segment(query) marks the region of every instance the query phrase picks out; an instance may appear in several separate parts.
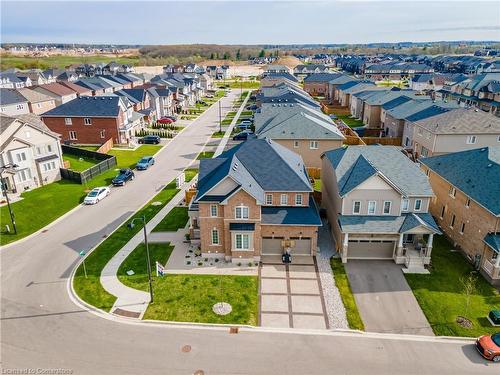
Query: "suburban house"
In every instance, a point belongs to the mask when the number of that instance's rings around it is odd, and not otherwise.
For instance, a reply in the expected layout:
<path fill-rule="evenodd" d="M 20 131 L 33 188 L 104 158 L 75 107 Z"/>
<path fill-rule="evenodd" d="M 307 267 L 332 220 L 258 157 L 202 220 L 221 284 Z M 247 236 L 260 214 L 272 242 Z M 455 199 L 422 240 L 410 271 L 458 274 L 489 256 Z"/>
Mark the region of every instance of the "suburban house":
<path fill-rule="evenodd" d="M 0 88 L 0 113 L 6 115 L 13 116 L 30 113 L 29 107 L 28 100 L 17 91 L 13 89 Z"/>
<path fill-rule="evenodd" d="M 291 73 L 291 69 L 284 65 L 279 65 L 273 64 L 275 65 L 268 65 L 265 69 L 263 74 L 265 75 L 271 73 Z"/>
<path fill-rule="evenodd" d="M 369 90 L 375 87 L 374 83 L 370 81 L 350 81 L 336 87 L 334 95 L 337 99 L 340 105 L 344 107 L 349 107 L 351 99 L 352 94 L 366 90 Z"/>
<path fill-rule="evenodd" d="M 384 132 L 384 134 L 389 137 L 402 137 L 405 123 L 405 119 L 414 114 L 425 110 L 434 105 L 433 101 L 429 98 L 423 98 L 419 99 L 415 99 L 409 100 L 397 106 L 389 108 L 385 105 L 382 106 L 381 117 L 382 125 Z"/>
<path fill-rule="evenodd" d="M 321 156 L 325 151 L 340 147 L 342 146 L 345 137 L 328 116 L 324 115 L 321 111 L 314 110 L 307 106 L 299 104 L 264 106 L 259 112 L 255 113 L 255 133 L 258 138 L 269 138 L 290 150 L 298 154 L 302 157 L 304 163 L 307 168 L 321 168 Z"/>
<path fill-rule="evenodd" d="M 133 117 L 134 110 L 126 98 L 114 95 L 112 96 L 83 96 L 59 106 L 41 115 L 43 122 L 53 131 L 61 134 L 61 141 L 65 142 L 83 144 L 93 144 L 98 145 L 103 143 L 112 137 L 114 144 L 125 144 L 130 142 L 135 135 L 135 131 L 143 127 L 142 117 L 138 118 Z"/>
<path fill-rule="evenodd" d="M 357 80 L 353 77 L 343 74 L 338 73 L 340 74 L 335 74 L 335 75 L 332 80 L 331 79 L 328 83 L 327 100 L 328 98 L 330 102 L 339 102 L 339 93 L 337 89 L 338 87 L 339 86 L 351 81 Z"/>
<path fill-rule="evenodd" d="M 4 88 L 17 89 L 29 86 L 31 86 L 31 82 L 28 77 L 28 79 L 27 80 L 23 80 L 18 77 L 17 77 L 15 73 L 10 71 L 3 71 L 5 72 L 0 72 L 0 88 Z"/>
<path fill-rule="evenodd" d="M 189 206 L 190 228 L 193 238 L 200 237 L 202 257 L 222 257 L 236 263 L 260 260 L 261 255 L 279 255 L 289 248 L 292 255 L 315 255 L 317 248 L 317 232 L 321 223 L 317 208 L 312 197 L 312 188 L 304 165 L 300 156 L 269 139 L 251 139 L 234 147 L 215 158 L 201 160 L 197 192 Z"/>
<path fill-rule="evenodd" d="M 261 78 L 260 83 L 261 87 L 268 87 L 276 85 L 283 84 L 282 83 L 290 85 L 294 85 L 298 87 L 298 81 L 294 76 L 289 73 L 270 73 L 266 75 L 267 76 Z"/>
<path fill-rule="evenodd" d="M 0 162 L 2 166 L 9 164 L 18 165 L 11 173 L 5 173 L 3 177 L 7 192 L 11 194 L 20 194 L 26 190 L 32 189 L 60 179 L 60 169 L 63 165 L 62 155 L 59 138 L 59 134 L 52 132 L 35 114 L 25 114 L 13 117 L 0 115 L 0 133 L 1 137 L 0 150 Z"/>
<path fill-rule="evenodd" d="M 55 99 L 56 106 L 69 102 L 77 97 L 77 93 L 71 89 L 61 84 L 56 82 L 57 83 L 44 84 L 46 85 L 32 87 L 31 89 L 38 92 L 49 96 Z"/>
<path fill-rule="evenodd" d="M 312 74 L 305 78 L 303 82 L 304 84 L 304 91 L 313 96 L 322 96 L 326 97 L 328 94 L 329 85 L 328 84 L 331 80 L 341 75 L 342 74 L 336 73 L 337 74 L 329 73 L 318 73 L 316 74 Z"/>
<path fill-rule="evenodd" d="M 457 152 L 480 147 L 495 146 L 500 144 L 500 118 L 492 114 L 478 110 L 461 108 L 457 108 L 429 117 L 412 122 L 412 147 L 415 154 L 424 157 L 442 154 L 452 152 Z"/>
<path fill-rule="evenodd" d="M 83 96 L 92 96 L 92 90 L 89 89 L 80 85 L 67 81 L 59 81 L 60 84 L 72 90 L 76 93 L 78 97 Z"/>
<path fill-rule="evenodd" d="M 282 83 L 282 84 L 270 87 L 262 87 L 259 94 L 256 97 L 257 106 L 267 103 L 272 104 L 302 104 L 319 110 L 320 106 L 317 101 L 299 87 L 289 85 Z"/>
<path fill-rule="evenodd" d="M 428 211 L 430 202 L 434 195 L 425 173 L 395 146 L 349 146 L 326 152 L 323 156 L 323 165 L 321 170 L 322 192 L 322 207 L 325 208 L 330 226 L 343 262 L 353 259 L 392 259 L 399 264 L 404 264 L 411 269 L 422 268 L 430 262 L 434 234 L 441 233 Z"/>
<path fill-rule="evenodd" d="M 422 169 L 428 176 L 436 198 L 431 201 L 430 210 L 440 226 L 454 245 L 462 250 L 466 256 L 485 277 L 489 282 L 500 286 L 500 146 L 491 146 L 431 157 L 420 160 Z"/>
<path fill-rule="evenodd" d="M 19 72 L 16 74 L 18 78 L 22 79 L 26 77 L 30 79 L 31 85 L 42 85 L 56 82 L 56 77 L 51 75 L 52 74 L 48 73 L 47 74 L 43 72 L 39 69 L 31 69 L 31 70 Z"/>
<path fill-rule="evenodd" d="M 296 76 L 304 76 L 304 77 L 312 74 L 323 73 L 329 72 L 327 71 L 330 69 L 326 66 L 322 64 L 307 64 L 305 65 L 301 64 L 296 66 L 293 70 L 293 74 Z"/>
<path fill-rule="evenodd" d="M 162 117 L 172 115 L 175 113 L 174 102 L 174 96 L 176 93 L 175 89 L 151 87 L 147 89 L 148 94 L 150 97 L 151 108 L 155 111 L 156 115 L 156 119 L 160 119 Z"/>
<path fill-rule="evenodd" d="M 29 112 L 33 113 L 38 115 L 56 107 L 54 98 L 48 95 L 32 90 L 28 88 L 22 88 L 18 89 L 18 93 L 22 95 L 28 102 Z"/>

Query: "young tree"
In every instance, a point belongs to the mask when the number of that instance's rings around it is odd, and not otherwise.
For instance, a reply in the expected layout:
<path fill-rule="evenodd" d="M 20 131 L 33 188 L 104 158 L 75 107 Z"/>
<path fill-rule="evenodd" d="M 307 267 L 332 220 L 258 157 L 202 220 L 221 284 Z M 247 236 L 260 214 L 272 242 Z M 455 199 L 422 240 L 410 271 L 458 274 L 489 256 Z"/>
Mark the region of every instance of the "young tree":
<path fill-rule="evenodd" d="M 265 57 L 265 51 L 266 50 L 262 49 L 259 54 L 259 57 Z"/>
<path fill-rule="evenodd" d="M 242 50 L 238 49 L 236 55 L 236 60 L 240 60 L 241 58 L 241 51 Z"/>
<path fill-rule="evenodd" d="M 477 277 L 471 272 L 467 276 L 463 276 L 459 279 L 463 287 L 463 292 L 465 296 L 465 310 L 464 317 L 467 317 L 469 311 L 470 303 L 471 296 L 475 293 L 476 289 L 476 287 Z"/>

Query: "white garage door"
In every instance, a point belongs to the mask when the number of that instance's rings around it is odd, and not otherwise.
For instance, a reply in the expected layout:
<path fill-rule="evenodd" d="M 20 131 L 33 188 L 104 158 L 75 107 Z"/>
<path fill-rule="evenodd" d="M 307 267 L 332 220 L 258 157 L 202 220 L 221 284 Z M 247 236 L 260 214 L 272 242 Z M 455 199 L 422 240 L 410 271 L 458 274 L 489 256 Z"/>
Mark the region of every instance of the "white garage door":
<path fill-rule="evenodd" d="M 281 255 L 283 251 L 282 252 L 281 243 L 283 239 L 284 238 L 277 238 L 263 237 L 262 240 L 262 254 L 265 255 Z"/>
<path fill-rule="evenodd" d="M 348 251 L 347 255 L 348 259 L 392 259 L 395 243 L 394 241 L 360 240 L 349 240 L 349 244 Z"/>
<path fill-rule="evenodd" d="M 295 247 L 291 250 L 292 255 L 311 255 L 311 239 L 309 238 L 303 238 L 301 239 L 294 239 L 295 243 Z"/>

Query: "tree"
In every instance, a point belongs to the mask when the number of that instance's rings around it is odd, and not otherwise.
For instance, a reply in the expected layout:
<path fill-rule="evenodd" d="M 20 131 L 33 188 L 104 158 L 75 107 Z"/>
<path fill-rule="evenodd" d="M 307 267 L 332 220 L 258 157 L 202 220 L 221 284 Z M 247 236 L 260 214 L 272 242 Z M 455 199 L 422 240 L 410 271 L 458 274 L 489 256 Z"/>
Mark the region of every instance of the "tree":
<path fill-rule="evenodd" d="M 225 52 L 223 56 L 223 59 L 226 60 L 230 59 L 231 56 L 230 55 L 228 52 Z"/>
<path fill-rule="evenodd" d="M 214 60 L 215 56 L 216 55 L 212 52 L 210 56 L 210 59 L 213 60 Z"/>
<path fill-rule="evenodd" d="M 477 278 L 472 272 L 465 276 L 460 277 L 460 281 L 463 286 L 463 293 L 465 296 L 465 310 L 464 317 L 467 317 L 469 311 L 470 303 L 471 296 L 475 293 L 476 289 L 476 286 Z"/>
<path fill-rule="evenodd" d="M 265 51 L 266 50 L 262 49 L 259 54 L 259 56 L 260 58 L 265 57 Z"/>
<path fill-rule="evenodd" d="M 236 60 L 240 60 L 241 56 L 241 51 L 242 50 L 238 49 L 236 55 Z"/>

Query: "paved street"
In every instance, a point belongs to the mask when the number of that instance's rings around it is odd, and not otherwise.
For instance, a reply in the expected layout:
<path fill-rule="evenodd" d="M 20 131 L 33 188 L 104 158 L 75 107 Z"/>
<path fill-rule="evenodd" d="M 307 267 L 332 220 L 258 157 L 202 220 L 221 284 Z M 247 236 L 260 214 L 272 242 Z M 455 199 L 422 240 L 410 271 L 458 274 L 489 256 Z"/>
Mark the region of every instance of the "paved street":
<path fill-rule="evenodd" d="M 410 338 L 389 337 L 385 338 L 341 333 L 333 335 L 278 333 L 244 329 L 238 334 L 230 334 L 226 328 L 221 330 L 172 327 L 167 325 L 127 324 L 102 318 L 75 305 L 68 295 L 68 279 L 79 259 L 78 252 L 93 247 L 170 181 L 196 157 L 215 128 L 218 117 L 217 108 L 213 107 L 170 143 L 156 156 L 157 165 L 123 188 L 113 190 L 111 196 L 95 206 L 80 208 L 46 231 L 1 251 L 1 342 L 2 368 L 58 368 L 72 370 L 73 374 L 93 375 L 98 374 L 191 374 L 200 369 L 206 374 L 324 374 L 331 373 L 354 374 L 498 374 L 498 366 L 482 361 L 471 344 L 460 341 L 421 341 Z M 234 97 L 234 93 L 224 99 L 226 107 Z M 184 345 L 191 345 L 191 350 L 181 350 Z"/>
<path fill-rule="evenodd" d="M 428 335 L 433 335 L 433 331 L 421 309 L 401 270 L 401 266 L 390 261 L 349 260 L 345 265 L 353 293 L 362 319 L 367 331 L 376 332 Z"/>

